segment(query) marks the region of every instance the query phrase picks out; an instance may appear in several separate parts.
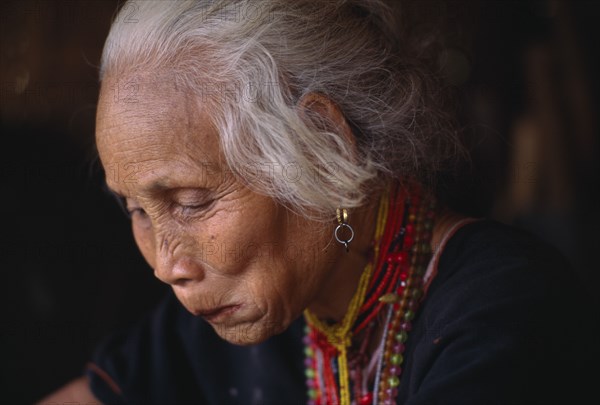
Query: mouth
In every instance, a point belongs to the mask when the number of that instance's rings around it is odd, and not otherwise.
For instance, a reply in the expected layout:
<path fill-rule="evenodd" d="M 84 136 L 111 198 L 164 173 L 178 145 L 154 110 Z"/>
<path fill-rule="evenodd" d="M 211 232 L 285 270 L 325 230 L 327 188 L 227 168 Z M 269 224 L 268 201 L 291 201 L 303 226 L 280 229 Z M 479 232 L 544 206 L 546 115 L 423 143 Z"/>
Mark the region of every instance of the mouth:
<path fill-rule="evenodd" d="M 238 310 L 241 306 L 241 304 L 231 305 L 223 306 L 206 310 L 196 310 L 192 311 L 195 316 L 200 316 L 209 322 L 214 323 L 222 322 L 228 317 Z"/>

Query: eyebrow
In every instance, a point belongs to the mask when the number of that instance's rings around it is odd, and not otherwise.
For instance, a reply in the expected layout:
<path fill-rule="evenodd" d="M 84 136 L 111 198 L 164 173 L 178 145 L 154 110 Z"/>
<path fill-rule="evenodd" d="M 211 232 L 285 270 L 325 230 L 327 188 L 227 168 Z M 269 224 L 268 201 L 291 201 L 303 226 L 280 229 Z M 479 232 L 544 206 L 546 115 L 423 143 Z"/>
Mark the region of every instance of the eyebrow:
<path fill-rule="evenodd" d="M 166 181 L 162 178 L 158 178 L 148 183 L 150 184 L 142 188 L 143 193 L 153 194 L 180 187 L 175 187 L 171 185 Z M 110 193 L 119 198 L 128 198 L 118 191 L 110 187 L 105 178 L 103 184 L 106 191 Z M 193 187 L 196 188 L 206 188 L 204 187 Z"/>
<path fill-rule="evenodd" d="M 151 181 L 147 181 L 148 185 L 142 188 L 144 191 L 151 192 L 155 192 L 162 191 L 166 189 L 170 188 L 168 181 L 161 176 L 157 176 L 157 178 Z M 107 180 L 107 174 L 103 179 L 104 185 L 111 191 L 120 195 L 121 194 L 110 186 Z M 134 177 L 128 180 L 127 178 L 123 178 L 122 183 L 139 183 L 138 179 Z M 121 181 L 116 181 L 120 183 Z M 137 173 L 133 173 L 134 175 Z"/>

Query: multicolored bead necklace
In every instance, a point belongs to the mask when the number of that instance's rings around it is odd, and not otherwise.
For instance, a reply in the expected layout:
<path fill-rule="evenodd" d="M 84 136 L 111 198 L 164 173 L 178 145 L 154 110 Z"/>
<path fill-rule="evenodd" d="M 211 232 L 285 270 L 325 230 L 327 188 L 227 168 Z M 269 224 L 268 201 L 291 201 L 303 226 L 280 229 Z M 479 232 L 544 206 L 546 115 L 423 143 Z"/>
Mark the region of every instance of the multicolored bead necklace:
<path fill-rule="evenodd" d="M 402 369 L 404 346 L 419 304 L 423 296 L 423 277 L 431 255 L 430 244 L 435 214 L 435 201 L 432 197 L 422 195 L 419 185 L 401 186 L 397 184 L 393 190 L 385 192 L 380 204 L 371 258 L 361 276 L 357 290 L 342 321 L 334 325 L 327 325 L 308 310 L 305 311 L 306 327 L 304 340 L 305 346 L 305 362 L 309 405 L 339 404 L 343 405 L 358 404 L 395 404 Z M 383 334 L 373 357 L 369 363 L 367 351 L 377 325 L 383 317 Z M 377 364 L 372 390 L 368 390 L 371 368 Z"/>

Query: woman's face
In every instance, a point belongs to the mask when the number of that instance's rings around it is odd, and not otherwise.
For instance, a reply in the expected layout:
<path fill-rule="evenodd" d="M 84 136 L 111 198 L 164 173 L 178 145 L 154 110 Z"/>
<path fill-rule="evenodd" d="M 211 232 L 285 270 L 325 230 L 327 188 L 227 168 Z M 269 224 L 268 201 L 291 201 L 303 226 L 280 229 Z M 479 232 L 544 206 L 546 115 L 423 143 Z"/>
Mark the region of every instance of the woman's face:
<path fill-rule="evenodd" d="M 97 116 L 96 139 L 108 186 L 126 199 L 132 218 L 133 233 L 140 250 L 158 278 L 171 286 L 179 300 L 192 314 L 204 316 L 222 338 L 237 344 L 256 343 L 284 330 L 303 310 L 317 293 L 320 284 L 341 250 L 332 246 L 331 227 L 296 216 L 267 197 L 257 194 L 237 181 L 228 170 L 221 153 L 217 133 L 211 124 L 210 114 L 168 83 L 149 83 L 140 78 L 130 78 L 126 81 L 108 77 L 102 85 Z M 135 97 L 120 97 L 119 91 L 126 85 L 135 90 Z"/>

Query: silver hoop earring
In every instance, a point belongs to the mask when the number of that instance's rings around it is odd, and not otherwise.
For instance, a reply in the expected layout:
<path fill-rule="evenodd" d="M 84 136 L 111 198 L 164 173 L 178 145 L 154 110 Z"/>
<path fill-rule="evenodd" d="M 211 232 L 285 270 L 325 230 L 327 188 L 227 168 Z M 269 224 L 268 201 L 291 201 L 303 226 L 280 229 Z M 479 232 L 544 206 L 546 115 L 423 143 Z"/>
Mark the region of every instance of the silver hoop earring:
<path fill-rule="evenodd" d="M 349 243 L 353 240 L 354 236 L 354 231 L 352 227 L 347 223 L 348 217 L 348 213 L 347 209 L 343 208 L 337 208 L 336 213 L 338 224 L 335 229 L 334 236 L 338 243 L 343 244 L 345 248 L 347 253 L 349 252 Z M 341 239 L 339 235 L 340 229 L 346 228 L 349 230 L 350 234 L 349 238 L 345 239 Z"/>

